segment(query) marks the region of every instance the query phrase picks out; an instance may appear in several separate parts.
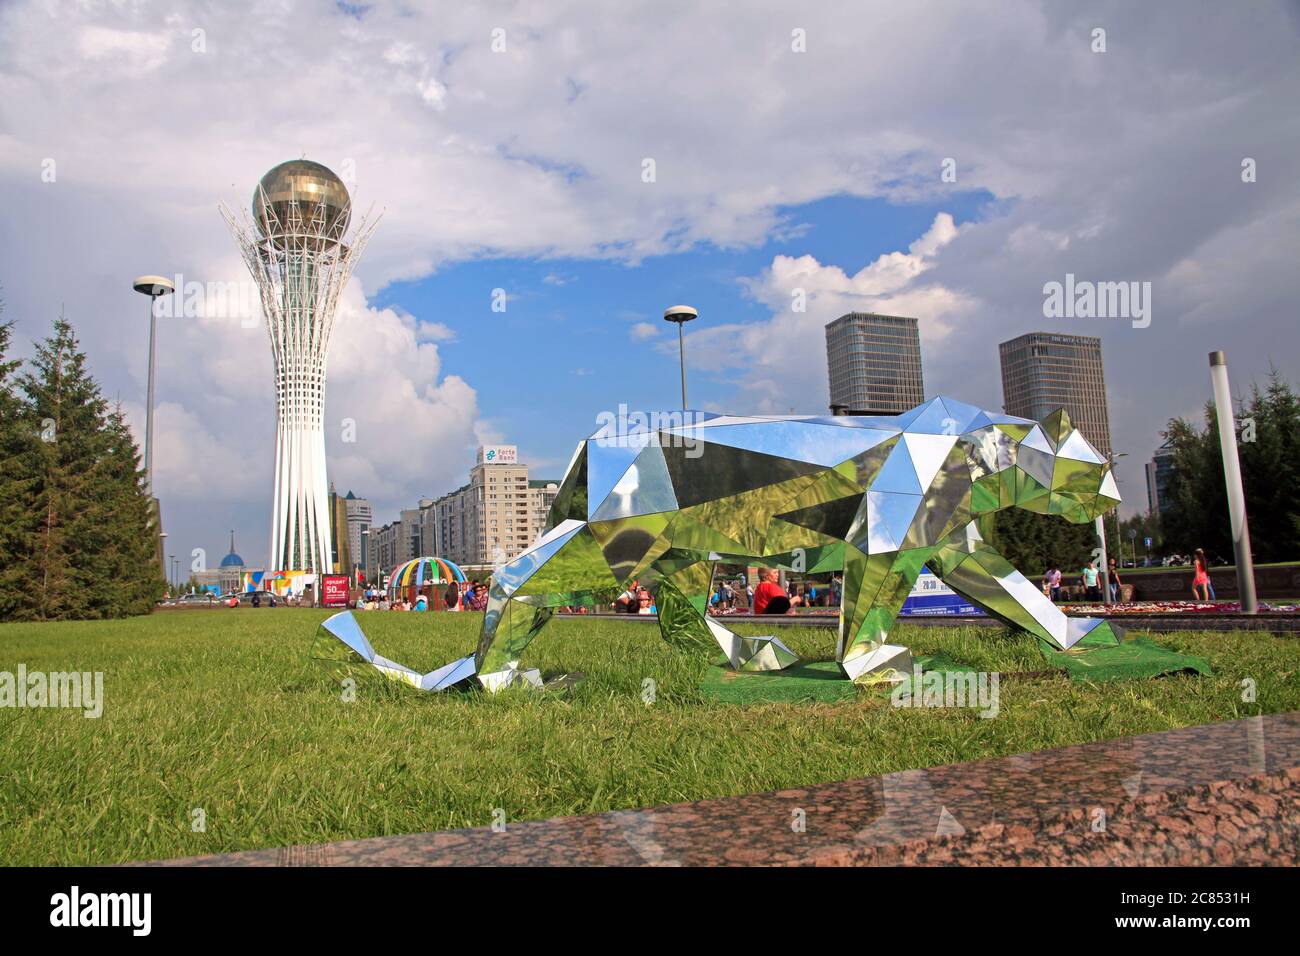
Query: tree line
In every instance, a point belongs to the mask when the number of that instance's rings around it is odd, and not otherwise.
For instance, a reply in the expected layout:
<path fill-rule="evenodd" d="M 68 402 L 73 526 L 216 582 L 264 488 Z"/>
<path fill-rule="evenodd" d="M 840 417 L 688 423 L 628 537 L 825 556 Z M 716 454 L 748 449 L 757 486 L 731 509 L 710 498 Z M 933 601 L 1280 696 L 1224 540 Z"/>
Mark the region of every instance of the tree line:
<path fill-rule="evenodd" d="M 1205 403 L 1203 424 L 1181 418 L 1171 419 L 1162 435 L 1172 449 L 1172 471 L 1163 493 L 1163 515 L 1144 510 L 1117 523 L 1113 514 L 1106 515 L 1107 554 L 1119 561 L 1178 554 L 1186 556 L 1203 547 L 1211 559 L 1232 562 L 1234 557 L 1216 412 L 1213 402 Z M 1263 389 L 1254 382 L 1247 397 L 1235 404 L 1239 451 L 1254 560 L 1259 564 L 1300 559 L 1300 413 L 1300 400 L 1290 385 L 1273 369 Z M 1054 565 L 1069 573 L 1091 560 L 1098 543 L 1094 525 L 1073 525 L 1060 518 L 1010 508 L 994 516 L 995 546 L 1028 577 Z"/>
<path fill-rule="evenodd" d="M 149 612 L 164 593 L 165 581 L 159 561 L 157 511 L 146 491 L 140 456 L 119 404 L 109 404 L 89 371 L 72 326 L 60 315 L 48 337 L 36 344 L 34 357 L 27 363 L 10 357 L 13 323 L 0 323 L 0 620 L 104 619 Z"/>
<path fill-rule="evenodd" d="M 1296 483 L 1300 460 L 1300 401 L 1291 386 L 1273 369 L 1264 388 L 1253 382 L 1248 398 L 1237 403 L 1238 446 L 1253 556 L 1257 564 L 1300 559 L 1300 486 Z M 1166 549 L 1186 554 L 1203 547 L 1210 557 L 1232 561 L 1234 555 L 1216 410 L 1212 402 L 1205 403 L 1203 425 L 1182 418 L 1172 419 L 1163 435 L 1172 448 L 1172 470 L 1164 492 L 1165 508 L 1159 524 Z"/>

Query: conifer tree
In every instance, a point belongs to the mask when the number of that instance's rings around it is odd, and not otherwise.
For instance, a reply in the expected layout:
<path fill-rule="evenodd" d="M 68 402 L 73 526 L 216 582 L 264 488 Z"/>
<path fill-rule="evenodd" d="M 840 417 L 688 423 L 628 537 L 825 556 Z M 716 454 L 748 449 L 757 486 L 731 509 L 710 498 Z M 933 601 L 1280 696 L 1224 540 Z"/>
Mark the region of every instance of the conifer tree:
<path fill-rule="evenodd" d="M 32 598 L 30 554 L 29 549 L 37 531 L 36 517 L 30 505 L 30 496 L 34 482 L 32 447 L 36 439 L 36 430 L 25 405 L 14 389 L 15 375 L 22 362 L 8 358 L 12 337 L 12 323 L 2 323 L 0 327 L 0 620 L 29 617 Z"/>
<path fill-rule="evenodd" d="M 35 531 L 24 536 L 33 593 L 28 610 L 18 615 L 40 619 L 97 618 L 147 612 L 164 587 L 156 556 L 156 530 L 149 518 L 153 508 L 142 487 L 137 454 L 119 410 L 110 410 L 88 370 L 71 325 L 60 315 L 49 338 L 38 344 L 30 370 L 18 379 L 30 419 L 40 431 L 30 451 L 32 486 L 26 496 L 35 518 Z"/>

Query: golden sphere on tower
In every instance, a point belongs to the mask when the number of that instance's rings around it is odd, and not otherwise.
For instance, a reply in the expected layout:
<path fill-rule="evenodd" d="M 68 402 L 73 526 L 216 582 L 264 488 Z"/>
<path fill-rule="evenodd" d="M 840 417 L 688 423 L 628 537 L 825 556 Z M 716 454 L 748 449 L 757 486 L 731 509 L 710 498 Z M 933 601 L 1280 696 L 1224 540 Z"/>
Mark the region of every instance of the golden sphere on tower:
<path fill-rule="evenodd" d="M 300 158 L 279 164 L 262 177 L 253 197 L 253 215 L 260 233 L 278 244 L 295 238 L 340 241 L 349 225 L 351 208 L 350 197 L 342 180 L 325 165 Z"/>

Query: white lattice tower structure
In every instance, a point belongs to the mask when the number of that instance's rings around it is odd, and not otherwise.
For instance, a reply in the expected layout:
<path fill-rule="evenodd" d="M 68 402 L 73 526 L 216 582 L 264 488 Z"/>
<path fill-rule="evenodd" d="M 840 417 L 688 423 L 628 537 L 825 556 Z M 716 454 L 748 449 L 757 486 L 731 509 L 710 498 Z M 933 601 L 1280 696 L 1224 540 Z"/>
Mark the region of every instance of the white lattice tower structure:
<path fill-rule="evenodd" d="M 323 165 L 299 159 L 276 167 L 265 175 L 254 193 L 252 218 L 246 210 L 239 216 L 223 203 L 221 209 L 259 290 L 272 349 L 277 405 L 276 454 L 268 570 L 332 571 L 331 529 L 324 435 L 324 409 L 329 345 L 339 297 L 377 224 L 377 217 L 362 216 L 350 236 L 345 236 L 351 216 L 351 201 L 343 182 Z"/>

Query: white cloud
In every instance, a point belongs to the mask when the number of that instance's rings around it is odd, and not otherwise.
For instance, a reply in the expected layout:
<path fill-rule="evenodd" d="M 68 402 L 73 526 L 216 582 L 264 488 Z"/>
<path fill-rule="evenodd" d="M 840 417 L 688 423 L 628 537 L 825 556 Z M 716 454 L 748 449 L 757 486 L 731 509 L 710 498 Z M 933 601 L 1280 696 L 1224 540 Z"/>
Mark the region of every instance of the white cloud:
<path fill-rule="evenodd" d="M 825 363 L 824 324 L 849 311 L 871 311 L 922 318 L 923 348 L 938 345 L 971 303 L 964 295 L 923 278 L 934 265 L 938 254 L 960 235 L 949 213 L 940 213 L 923 235 L 910 244 L 908 251 L 883 254 L 851 276 L 838 266 L 822 264 L 813 255 L 775 257 L 770 266 L 757 276 L 741 279 L 747 294 L 772 309 L 772 318 L 766 322 L 713 326 L 688 334 L 687 350 L 693 366 L 714 371 L 739 370 L 740 407 L 751 411 L 788 412 L 792 405 L 804 412 L 825 410 L 829 400 Z M 795 311 L 796 301 L 801 301 L 804 311 Z"/>
<path fill-rule="evenodd" d="M 421 277 L 448 261 L 490 254 L 636 260 L 709 243 L 730 248 L 781 236 L 790 247 L 744 287 L 774 318 L 692 331 L 689 360 L 736 384 L 735 407 L 818 410 L 826 404 L 822 322 L 854 307 L 921 316 L 928 386 L 997 406 L 996 341 L 1041 326 L 1041 285 L 1062 276 L 1155 281 L 1156 311 L 1151 330 L 1094 325 L 1063 329 L 1104 336 L 1118 448 L 1144 456 L 1168 410 L 1194 406 L 1204 391 L 1204 352 L 1229 342 L 1241 378 L 1300 354 L 1294 324 L 1300 122 L 1290 104 L 1300 83 L 1295 14 L 1283 6 L 1240 12 L 1215 4 L 1105 4 L 1094 10 L 1031 1 L 990 10 L 958 5 L 823 3 L 799 12 L 809 52 L 792 54 L 787 4 L 691 8 L 667 18 L 654 2 L 603 7 L 560 1 L 510 12 L 507 54 L 489 48 L 499 15 L 473 4 L 438 9 L 374 5 L 354 19 L 325 6 L 181 4 L 150 29 L 133 6 L 9 3 L 0 8 L 0 190 L 0 257 L 10 315 L 28 335 L 42 335 L 57 288 L 109 393 L 143 391 L 143 342 L 129 277 L 162 269 L 211 280 L 246 278 L 213 206 L 222 197 L 242 205 L 268 166 L 298 154 L 356 170 L 358 204 L 381 204 L 386 215 L 357 273 L 371 291 L 394 279 Z M 332 474 L 392 506 L 461 481 L 465 446 L 491 431 L 478 418 L 473 386 L 442 366 L 437 347 L 452 331 L 434 321 L 369 308 L 357 286 L 349 291 L 331 355 L 328 415 L 357 418 L 358 446 L 330 445 Z M 206 478 L 209 495 L 261 482 L 274 420 L 266 332 L 215 316 L 163 323 L 159 388 L 174 438 L 196 464 L 158 469 L 164 495 L 189 495 Z M 960 229 L 941 216 L 905 250 L 808 252 L 816 236 L 782 210 L 838 194 L 937 204 L 976 189 L 994 197 L 977 222 Z M 1112 53 L 1089 53 L 1090 26 L 1105 21 Z M 1240 157 L 1259 160 L 1259 183 L 1239 182 Z M 793 284 L 808 290 L 808 312 L 790 312 Z M 628 333 L 648 342 L 662 325 L 641 320 Z M 192 439 L 224 449 L 224 462 L 183 444 Z M 192 24 L 206 30 L 206 53 L 191 51 Z M 955 159 L 957 183 L 940 180 L 942 159 Z M 643 158 L 656 159 L 656 182 L 641 181 Z M 57 183 L 42 182 L 43 161 L 57 163 Z"/>
<path fill-rule="evenodd" d="M 98 70 L 120 71 L 132 76 L 139 76 L 154 72 L 167 62 L 172 36 L 166 32 L 151 33 L 96 26 L 90 26 L 80 31 L 77 40 L 77 48 L 81 57 L 96 64 Z"/>

